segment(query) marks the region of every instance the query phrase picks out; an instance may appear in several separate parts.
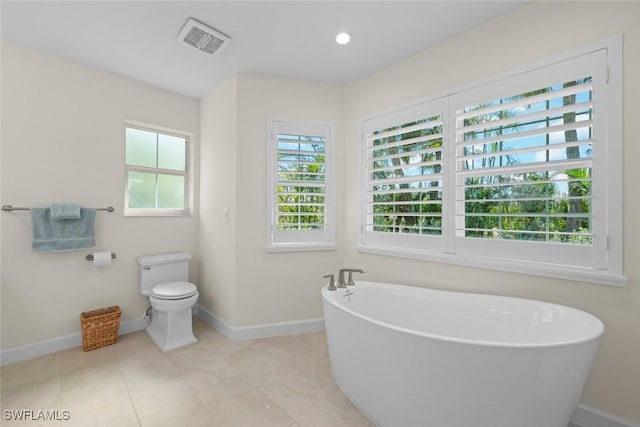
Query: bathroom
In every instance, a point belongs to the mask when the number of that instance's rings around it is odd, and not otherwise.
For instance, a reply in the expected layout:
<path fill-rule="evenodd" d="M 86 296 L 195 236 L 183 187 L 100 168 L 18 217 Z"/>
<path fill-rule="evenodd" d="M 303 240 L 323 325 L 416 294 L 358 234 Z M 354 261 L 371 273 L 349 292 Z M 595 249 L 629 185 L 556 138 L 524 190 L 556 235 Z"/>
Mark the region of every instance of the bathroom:
<path fill-rule="evenodd" d="M 323 329 L 320 290 L 327 282 L 322 276 L 345 266 L 364 268 L 367 279 L 452 290 L 524 297 L 568 305 L 597 315 L 607 326 L 600 351 L 580 401 L 595 414 L 605 413 L 612 426 L 634 426 L 613 421 L 619 419 L 640 423 L 640 267 L 636 261 L 640 229 L 634 215 L 640 204 L 632 160 L 640 152 L 633 136 L 640 133 L 639 108 L 630 95 L 640 93 L 640 84 L 632 77 L 640 74 L 640 4 L 633 2 L 529 2 L 378 71 L 343 85 L 271 76 L 265 73 L 237 73 L 223 80 L 200 99 L 170 92 L 104 71 L 2 41 L 2 97 L 1 202 L 18 206 L 41 206 L 60 201 L 74 201 L 88 207 L 115 206 L 116 213 L 98 213 L 96 221 L 96 250 L 111 250 L 118 255 L 108 268 L 93 268 L 81 252 L 54 254 L 31 252 L 29 214 L 1 212 L 1 329 L 3 361 L 19 352 L 64 350 L 79 331 L 79 313 L 93 308 L 117 304 L 122 308 L 122 327 L 127 333 L 144 329 L 148 301 L 138 293 L 136 257 L 147 254 L 180 251 L 193 253 L 189 280 L 199 285 L 199 316 L 229 338 L 240 340 Z M 617 35 L 623 35 L 624 92 L 623 243 L 625 286 L 613 286 L 367 253 L 359 250 L 360 121 L 363 116 Z M 268 116 L 330 121 L 335 126 L 336 249 L 320 251 L 266 251 L 266 124 Z M 189 132 L 195 143 L 190 151 L 191 215 L 170 217 L 123 216 L 124 165 L 124 124 L 132 121 Z"/>

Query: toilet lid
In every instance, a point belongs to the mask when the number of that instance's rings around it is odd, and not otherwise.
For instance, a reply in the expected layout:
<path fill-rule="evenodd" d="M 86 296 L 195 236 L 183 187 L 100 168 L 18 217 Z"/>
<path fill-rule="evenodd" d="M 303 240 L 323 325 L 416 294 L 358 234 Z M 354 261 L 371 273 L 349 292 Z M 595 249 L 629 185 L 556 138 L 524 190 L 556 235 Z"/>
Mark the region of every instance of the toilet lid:
<path fill-rule="evenodd" d="M 177 281 L 175 282 L 171 282 L 159 284 L 153 287 L 152 292 L 152 296 L 156 298 L 168 300 L 188 298 L 197 292 L 197 288 L 193 283 L 181 281 Z"/>

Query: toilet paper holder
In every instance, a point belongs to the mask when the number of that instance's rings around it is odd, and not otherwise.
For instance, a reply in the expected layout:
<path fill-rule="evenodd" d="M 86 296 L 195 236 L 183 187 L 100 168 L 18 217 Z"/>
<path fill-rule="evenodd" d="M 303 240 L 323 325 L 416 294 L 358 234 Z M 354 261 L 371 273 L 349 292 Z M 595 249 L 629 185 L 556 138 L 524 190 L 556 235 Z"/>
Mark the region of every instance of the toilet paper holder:
<path fill-rule="evenodd" d="M 85 257 L 87 261 L 94 261 L 94 257 L 93 254 L 89 254 Z M 111 259 L 116 259 L 116 253 L 111 252 Z"/>

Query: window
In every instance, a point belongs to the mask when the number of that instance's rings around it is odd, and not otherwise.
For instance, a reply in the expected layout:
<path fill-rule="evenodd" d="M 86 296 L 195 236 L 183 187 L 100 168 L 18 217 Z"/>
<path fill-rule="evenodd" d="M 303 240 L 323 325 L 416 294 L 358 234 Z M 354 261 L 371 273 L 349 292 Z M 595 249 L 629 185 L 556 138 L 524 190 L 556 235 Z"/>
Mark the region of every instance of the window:
<path fill-rule="evenodd" d="M 622 195 L 621 53 L 619 43 L 610 41 L 601 46 L 594 46 L 486 81 L 449 91 L 436 99 L 425 100 L 368 118 L 362 122 L 364 166 L 361 250 L 488 268 L 611 284 L 623 284 L 621 215 Z"/>
<path fill-rule="evenodd" d="M 267 210 L 268 214 L 267 235 L 267 249 L 271 251 L 331 249 L 335 247 L 333 188 L 333 167 L 332 156 L 333 124 L 324 122 L 270 119 L 267 128 L 268 151 Z"/>
<path fill-rule="evenodd" d="M 184 215 L 189 213 L 188 195 L 189 191 L 188 160 L 188 147 L 189 137 L 185 134 L 145 126 L 127 125 L 125 129 L 125 168 L 126 172 L 125 205 L 125 215 Z"/>
<path fill-rule="evenodd" d="M 368 243 L 379 244 L 391 247 L 419 249 L 425 245 L 432 249 L 443 250 L 442 228 L 443 186 L 443 122 L 446 112 L 446 102 L 435 102 L 402 109 L 369 122 L 364 129 L 367 162 L 365 224 Z"/>

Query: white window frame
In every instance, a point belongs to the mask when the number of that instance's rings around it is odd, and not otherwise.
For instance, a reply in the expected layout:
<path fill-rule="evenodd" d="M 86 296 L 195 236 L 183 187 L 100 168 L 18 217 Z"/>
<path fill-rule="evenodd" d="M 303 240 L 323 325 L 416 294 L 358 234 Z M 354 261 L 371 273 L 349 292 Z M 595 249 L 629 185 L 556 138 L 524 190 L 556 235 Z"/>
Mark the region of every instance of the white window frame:
<path fill-rule="evenodd" d="M 267 117 L 267 146 L 267 161 L 266 220 L 266 252 L 307 251 L 332 250 L 336 249 L 335 228 L 335 165 L 334 156 L 335 132 L 333 122 L 327 121 Z M 325 137 L 325 159 L 324 230 L 279 230 L 278 225 L 278 134 L 286 134 Z"/>
<path fill-rule="evenodd" d="M 126 165 L 126 158 L 124 164 L 124 206 L 123 210 L 124 216 L 186 216 L 191 215 L 192 198 L 191 189 L 192 174 L 191 169 L 191 146 L 193 139 L 193 134 L 187 132 L 134 121 L 126 121 L 124 128 L 125 134 L 124 143 L 126 152 L 126 128 L 133 128 L 161 134 L 180 137 L 186 139 L 185 156 L 185 171 L 175 171 L 156 168 Z M 130 171 L 144 172 L 148 173 L 185 176 L 184 201 L 185 209 L 152 209 L 130 208 L 129 207 L 128 175 Z"/>
<path fill-rule="evenodd" d="M 360 237 L 357 249 L 363 252 L 440 262 L 482 268 L 611 285 L 623 286 L 628 279 L 623 275 L 622 254 L 623 243 L 622 220 L 623 183 L 622 179 L 623 151 L 622 103 L 622 36 L 617 36 L 525 66 L 455 88 L 393 108 L 366 116 L 361 121 L 362 148 L 361 153 L 361 200 Z M 456 107 L 460 107 L 468 97 L 481 92 L 487 87 L 500 87 L 500 82 L 514 80 L 527 73 L 548 73 L 554 65 L 586 55 L 601 66 L 594 66 L 594 106 L 597 116 L 594 132 L 593 166 L 594 172 L 593 195 L 593 244 L 589 247 L 573 248 L 572 255 L 566 256 L 566 246 L 557 244 L 486 239 L 456 236 L 456 198 Z M 448 104 L 443 153 L 447 157 L 443 163 L 444 189 L 442 242 L 436 243 L 413 235 L 411 244 L 402 241 L 407 237 L 399 234 L 381 237 L 367 231 L 367 195 L 366 174 L 371 159 L 367 159 L 366 133 L 390 116 L 411 109 L 428 109 L 443 103 Z M 500 88 L 504 93 L 492 93 L 493 99 L 513 94 L 508 86 Z"/>

